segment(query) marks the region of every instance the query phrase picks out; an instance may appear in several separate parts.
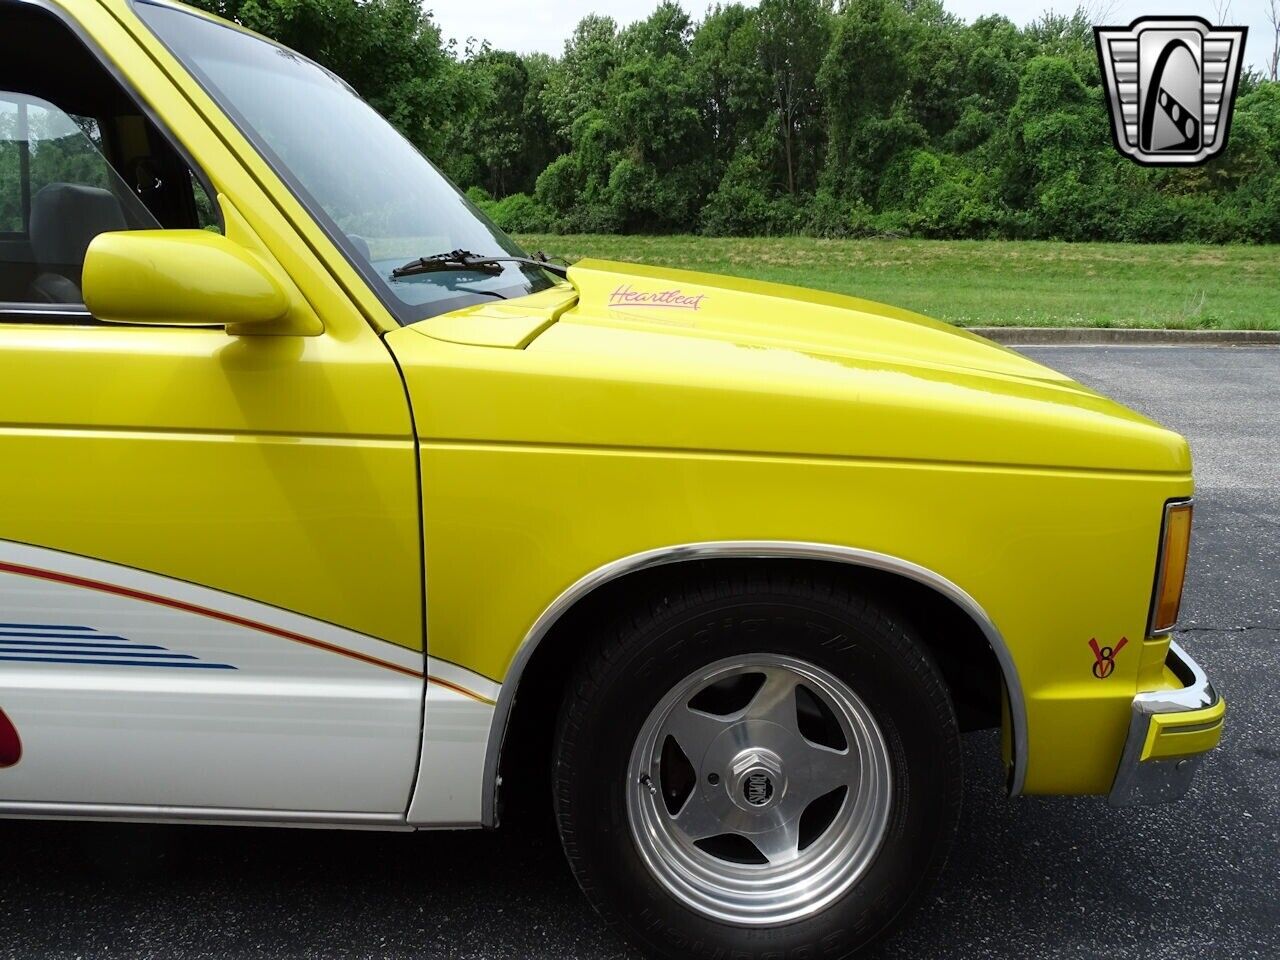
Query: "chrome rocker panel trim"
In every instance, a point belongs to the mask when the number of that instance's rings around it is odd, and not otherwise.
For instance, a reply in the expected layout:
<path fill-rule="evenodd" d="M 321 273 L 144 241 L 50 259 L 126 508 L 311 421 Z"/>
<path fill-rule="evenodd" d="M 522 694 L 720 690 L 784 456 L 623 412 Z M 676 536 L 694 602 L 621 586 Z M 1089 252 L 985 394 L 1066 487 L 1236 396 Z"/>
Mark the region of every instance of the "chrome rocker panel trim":
<path fill-rule="evenodd" d="M 613 561 L 584 576 L 566 590 L 541 614 L 521 643 L 504 678 L 496 705 L 486 753 L 481 823 L 487 827 L 497 827 L 497 800 L 501 751 L 520 680 L 537 647 L 567 611 L 598 588 L 626 574 L 673 563 L 710 559 L 798 559 L 832 561 L 901 575 L 935 590 L 958 605 L 980 627 L 1000 665 L 1008 700 L 1013 752 L 1013 767 L 1009 787 L 1010 796 L 1020 796 L 1025 780 L 1028 756 L 1028 738 L 1025 700 L 1013 656 L 996 625 L 972 596 L 951 581 L 926 568 L 897 557 L 861 549 L 821 543 L 781 541 L 717 541 L 658 548 Z"/>
<path fill-rule="evenodd" d="M 1152 715 L 1191 712 L 1215 706 L 1221 698 L 1204 671 L 1176 642 L 1170 641 L 1166 664 L 1186 684 L 1182 689 L 1139 693 L 1134 697 L 1129 728 L 1122 756 L 1108 801 L 1110 805 L 1118 807 L 1159 804 L 1180 799 L 1188 791 L 1203 758 L 1203 754 L 1178 758 L 1140 760 Z"/>
<path fill-rule="evenodd" d="M 124 822 L 284 827 L 396 831 L 411 831 L 415 828 L 407 823 L 402 814 L 274 810 L 150 805 L 8 801 L 0 801 L 0 819 L 79 820 L 105 822 Z"/>

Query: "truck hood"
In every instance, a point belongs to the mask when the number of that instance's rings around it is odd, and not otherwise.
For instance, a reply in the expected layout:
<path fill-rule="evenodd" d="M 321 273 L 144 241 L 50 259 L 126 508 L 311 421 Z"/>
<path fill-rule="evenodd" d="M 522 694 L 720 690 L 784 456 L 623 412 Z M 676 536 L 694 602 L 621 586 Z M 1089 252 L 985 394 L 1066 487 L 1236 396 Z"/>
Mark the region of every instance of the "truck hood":
<path fill-rule="evenodd" d="M 1078 386 L 1068 378 L 1013 351 L 944 322 L 888 305 L 806 288 L 691 272 L 585 259 L 570 271 L 570 279 L 579 292 L 578 304 L 567 316 L 571 321 L 666 331 L 669 335 L 697 337 L 799 351 L 811 355 L 981 372 Z"/>
<path fill-rule="evenodd" d="M 1172 473 L 1189 473 L 1190 455 L 1182 438 L 1045 366 L 961 329 L 905 310 L 821 291 L 669 269 L 584 259 L 569 270 L 569 283 L 521 300 L 482 305 L 425 321 L 387 338 L 411 377 L 416 356 L 433 367 L 432 409 L 418 420 L 421 435 L 439 439 L 628 447 Z M 417 333 L 434 339 L 443 349 L 424 351 Z"/>
<path fill-rule="evenodd" d="M 951 325 L 889 305 L 809 289 L 695 272 L 585 259 L 569 269 L 570 289 L 567 285 L 516 301 L 481 304 L 422 322 L 414 329 L 438 339 L 480 346 L 525 348 L 557 320 L 661 332 L 671 335 L 784 348 L 808 354 L 885 361 L 997 374 L 1074 385 L 1068 378 L 1013 351 Z"/>

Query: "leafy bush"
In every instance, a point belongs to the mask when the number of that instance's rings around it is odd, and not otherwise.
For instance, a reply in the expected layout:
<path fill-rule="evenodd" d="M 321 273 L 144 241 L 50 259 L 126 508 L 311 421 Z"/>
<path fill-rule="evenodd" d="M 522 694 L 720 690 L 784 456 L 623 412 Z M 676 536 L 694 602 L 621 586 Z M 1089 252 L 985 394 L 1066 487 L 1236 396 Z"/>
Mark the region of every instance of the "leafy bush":
<path fill-rule="evenodd" d="M 488 216 L 503 230 L 510 233 L 539 233 L 551 231 L 554 223 L 554 216 L 537 200 L 525 193 L 511 195 L 498 201 L 491 201 L 481 205 Z"/>
<path fill-rule="evenodd" d="M 800 212 L 798 205 L 786 196 L 778 197 L 770 190 L 768 172 L 750 152 L 744 151 L 734 158 L 719 185 L 703 207 L 700 216 L 701 231 L 709 235 L 722 236 L 764 236 L 797 232 L 803 224 L 797 222 Z"/>
<path fill-rule="evenodd" d="M 553 161 L 537 178 L 535 194 L 539 202 L 556 215 L 565 216 L 576 206 L 581 188 L 581 172 L 576 158 L 571 154 L 565 154 Z"/>

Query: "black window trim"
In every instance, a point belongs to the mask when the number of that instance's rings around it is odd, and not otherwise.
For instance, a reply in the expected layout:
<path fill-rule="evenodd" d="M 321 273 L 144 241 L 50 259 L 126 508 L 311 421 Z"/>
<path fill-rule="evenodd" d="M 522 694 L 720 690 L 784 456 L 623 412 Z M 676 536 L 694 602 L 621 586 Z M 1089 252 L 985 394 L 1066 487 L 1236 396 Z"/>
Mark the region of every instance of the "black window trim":
<path fill-rule="evenodd" d="M 26 7 L 39 9 L 61 23 L 120 87 L 157 131 L 184 162 L 206 192 L 221 233 L 225 235 L 226 223 L 211 180 L 136 87 L 130 82 L 81 25 L 70 13 L 49 0 L 0 0 L 0 13 L 7 7 Z M 88 323 L 74 324 L 78 326 L 105 326 L 95 319 L 85 304 L 50 304 L 4 301 L 0 303 L 0 322 L 9 323 L 11 317 L 47 316 L 56 319 L 52 324 L 70 325 L 75 320 L 86 319 Z M 135 324 L 111 324 L 127 330 Z M 24 319 L 16 322 L 39 323 L 39 320 Z M 136 325 L 156 329 L 155 325 Z"/>
<path fill-rule="evenodd" d="M 94 327 L 107 326 L 100 321 L 96 320 L 86 306 L 74 304 L 45 304 L 30 302 L 2 301 L 0 305 L 0 323 L 5 324 L 23 323 L 28 324 L 38 324 L 42 322 L 34 317 L 50 318 L 44 322 L 50 325 L 69 325 Z M 120 324 L 121 328 L 134 325 Z"/>

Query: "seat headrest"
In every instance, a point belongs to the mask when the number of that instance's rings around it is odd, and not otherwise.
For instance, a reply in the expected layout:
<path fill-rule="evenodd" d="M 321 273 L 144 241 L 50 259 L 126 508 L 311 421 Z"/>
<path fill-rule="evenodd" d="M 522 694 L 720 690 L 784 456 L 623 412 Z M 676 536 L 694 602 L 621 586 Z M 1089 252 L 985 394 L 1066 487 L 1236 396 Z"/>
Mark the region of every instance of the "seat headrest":
<path fill-rule="evenodd" d="M 68 183 L 52 183 L 39 190 L 32 199 L 30 219 L 30 237 L 33 253 L 38 263 L 45 268 L 69 267 L 74 269 L 73 279 L 78 283 L 80 270 L 89 244 L 99 233 L 128 229 L 121 202 L 109 190 Z"/>

